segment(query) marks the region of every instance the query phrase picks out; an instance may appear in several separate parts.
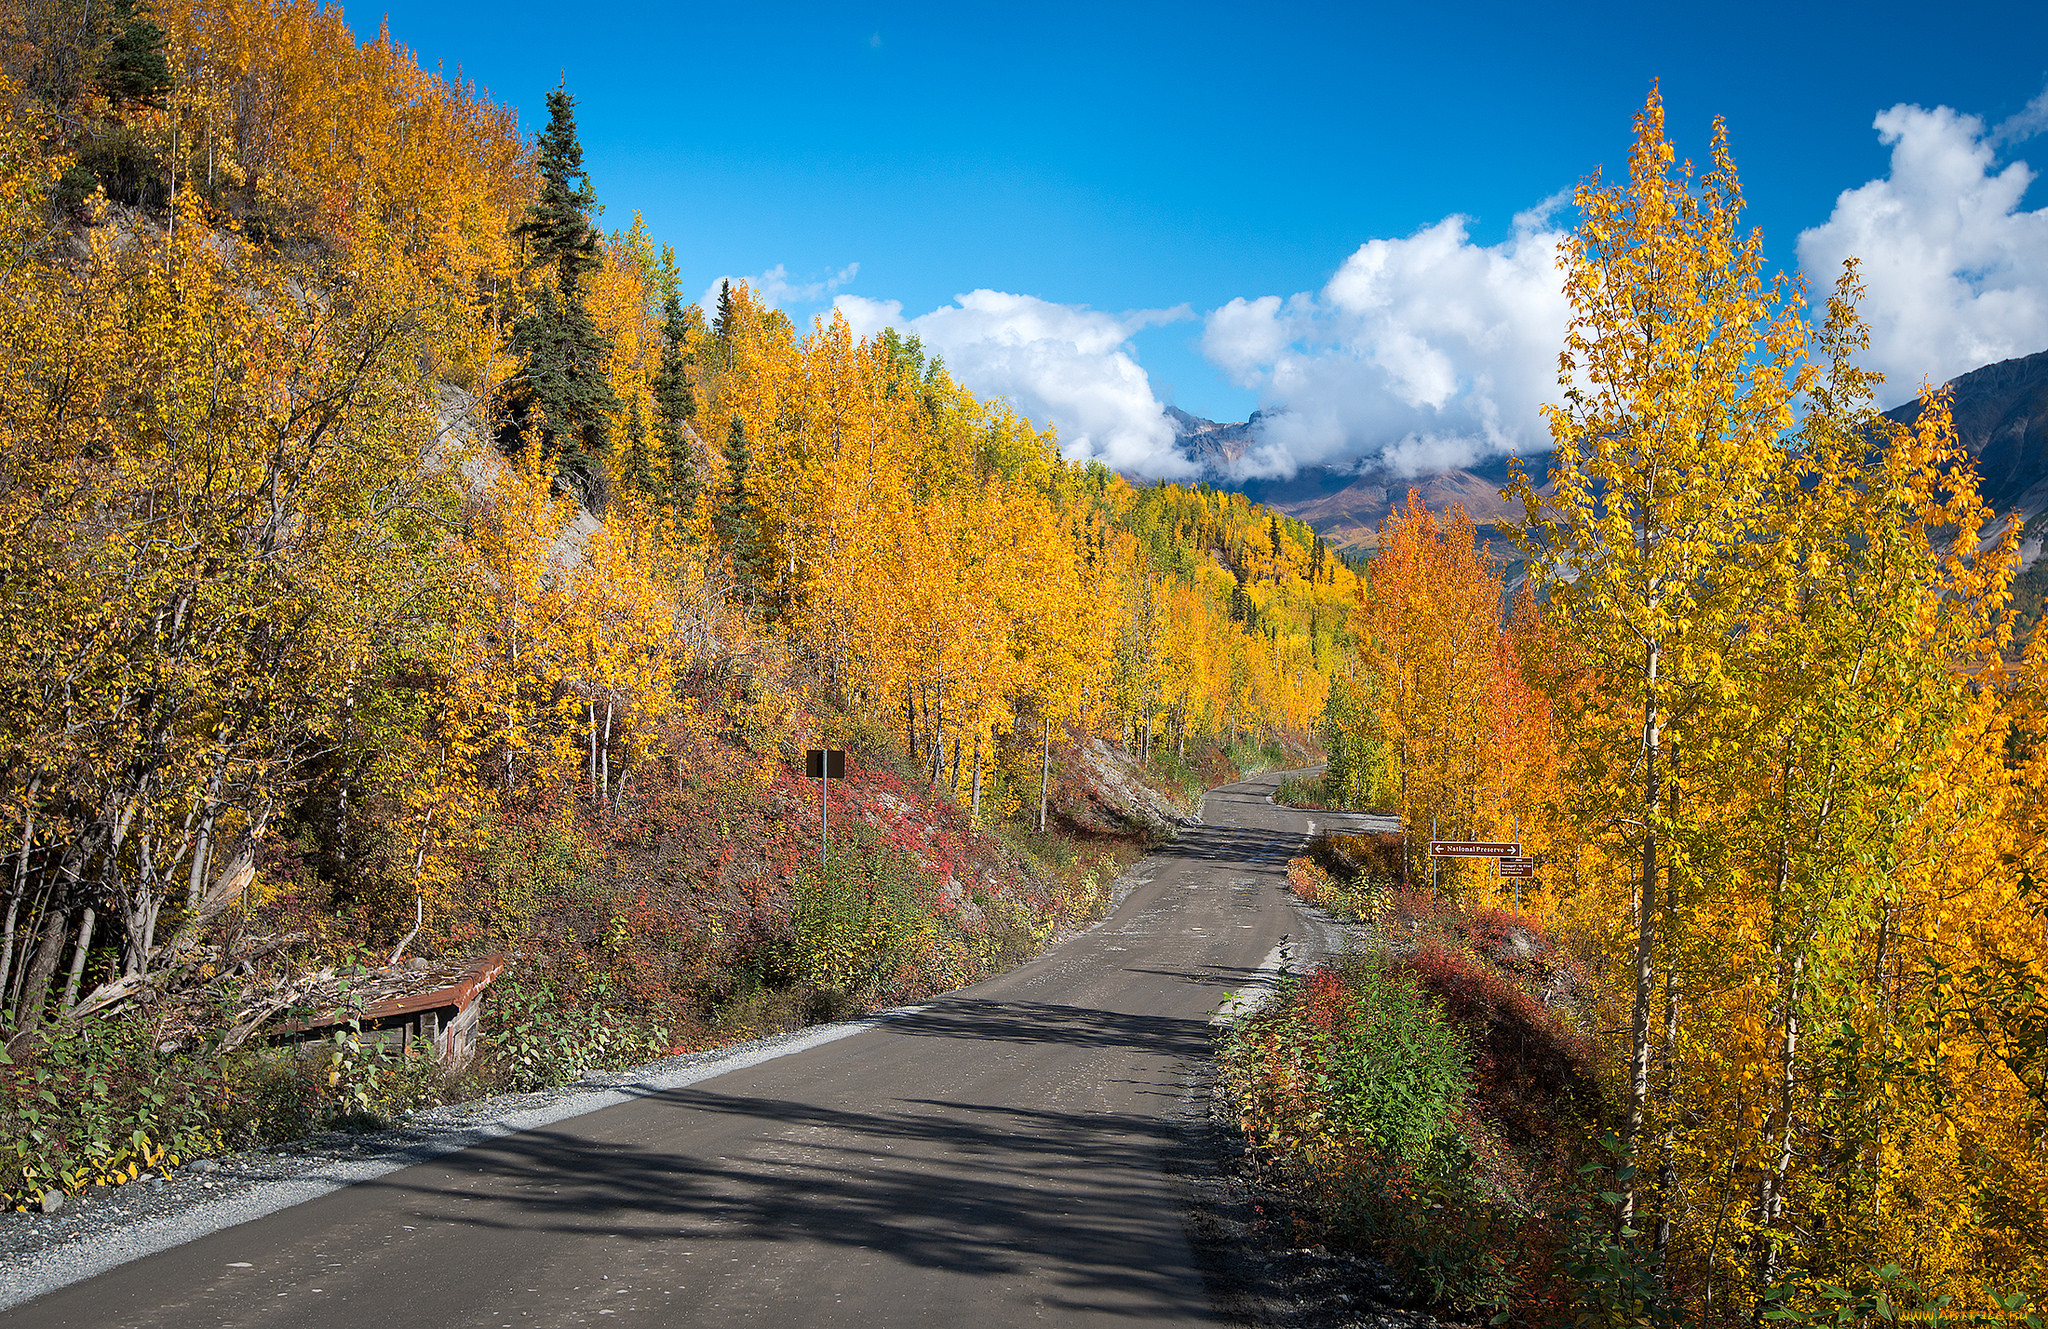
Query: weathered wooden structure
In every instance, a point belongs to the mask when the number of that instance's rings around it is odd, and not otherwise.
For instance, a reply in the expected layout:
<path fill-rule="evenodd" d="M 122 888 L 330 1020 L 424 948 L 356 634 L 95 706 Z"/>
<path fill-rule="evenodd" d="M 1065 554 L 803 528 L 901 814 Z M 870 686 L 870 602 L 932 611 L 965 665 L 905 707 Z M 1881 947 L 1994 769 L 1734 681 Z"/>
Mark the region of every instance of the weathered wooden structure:
<path fill-rule="evenodd" d="M 316 1014 L 279 1026 L 269 1041 L 289 1045 L 325 1040 L 352 1021 L 363 1045 L 380 1044 L 396 1052 L 427 1051 L 453 1070 L 467 1063 L 475 1053 L 480 1015 L 486 990 L 510 966 L 507 956 L 494 955 L 479 959 L 444 961 L 413 960 L 380 969 L 335 975 L 302 999 Z"/>

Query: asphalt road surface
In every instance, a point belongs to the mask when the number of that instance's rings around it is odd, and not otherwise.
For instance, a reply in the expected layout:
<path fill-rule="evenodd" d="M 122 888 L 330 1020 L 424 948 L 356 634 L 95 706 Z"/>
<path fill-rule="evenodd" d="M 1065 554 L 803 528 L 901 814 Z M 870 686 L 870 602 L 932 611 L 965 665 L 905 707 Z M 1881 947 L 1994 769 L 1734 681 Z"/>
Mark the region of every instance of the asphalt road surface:
<path fill-rule="evenodd" d="M 1218 1324 L 1183 1223 L 1182 1206 L 1164 1166 L 1186 1084 L 1213 1048 L 1211 1016 L 1272 959 L 1283 937 L 1313 934 L 1284 889 L 1284 866 L 1314 824 L 1363 820 L 1277 808 L 1268 799 L 1280 777 L 1266 775 L 1209 794 L 1203 823 L 1132 870 L 1133 887 L 1104 924 L 1018 969 L 833 1042 L 419 1164 L 135 1261 L 15 1308 L 0 1323 L 60 1327 L 335 1326 L 775 1325 L 835 1327 Z"/>

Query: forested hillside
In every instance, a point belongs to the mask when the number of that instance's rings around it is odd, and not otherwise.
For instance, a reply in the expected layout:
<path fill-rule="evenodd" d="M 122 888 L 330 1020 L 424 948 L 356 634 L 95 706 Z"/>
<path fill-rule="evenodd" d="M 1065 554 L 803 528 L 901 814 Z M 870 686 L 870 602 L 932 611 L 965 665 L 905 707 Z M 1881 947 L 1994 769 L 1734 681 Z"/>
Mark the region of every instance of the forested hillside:
<path fill-rule="evenodd" d="M 118 1103 L 95 1124 L 9 1117 L 7 1194 L 130 1176 L 162 1153 L 216 1149 L 233 1129 L 276 1130 L 250 1085 L 284 1072 L 227 1056 L 317 989 L 412 953 L 521 953 L 509 984 L 568 1046 L 580 1022 L 615 1054 L 697 1044 L 956 984 L 1016 958 L 1099 906 L 1117 853 L 1160 829 L 1111 793 L 1121 761 L 1179 796 L 1277 741 L 1303 742 L 1320 714 L 1360 584 L 1307 529 L 1226 494 L 1143 488 L 1062 460 L 1052 435 L 963 389 L 912 341 L 853 338 L 840 320 L 801 329 L 738 285 L 706 312 L 680 298 L 673 255 L 638 222 L 603 235 L 565 90 L 536 138 L 476 89 L 423 70 L 388 34 L 360 42 L 335 9 L 263 0 L 16 0 L 0 8 L 0 660 L 0 793 L 7 838 L 0 990 L 19 1103 L 102 1076 Z M 834 788 L 835 858 L 820 870 L 803 749 L 848 747 L 854 769 Z M 292 1090 L 304 1121 L 335 1109 L 312 1079 Z M 150 1086 L 175 1086 L 175 1108 L 148 1109 Z"/>

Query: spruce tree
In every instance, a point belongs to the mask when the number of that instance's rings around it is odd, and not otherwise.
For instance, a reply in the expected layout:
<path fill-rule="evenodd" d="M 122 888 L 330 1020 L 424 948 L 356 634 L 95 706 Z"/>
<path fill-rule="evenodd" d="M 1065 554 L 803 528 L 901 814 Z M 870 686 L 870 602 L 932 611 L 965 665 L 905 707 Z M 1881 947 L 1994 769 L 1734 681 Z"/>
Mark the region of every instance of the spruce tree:
<path fill-rule="evenodd" d="M 714 519 L 717 534 L 731 559 L 740 600 L 750 605 L 758 603 L 766 583 L 765 555 L 761 545 L 758 522 L 747 494 L 750 450 L 743 422 L 737 415 L 731 419 L 725 451 L 728 476 Z"/>
<path fill-rule="evenodd" d="M 658 478 L 652 465 L 638 395 L 629 399 L 621 483 L 630 490 L 646 498 L 660 499 Z"/>
<path fill-rule="evenodd" d="M 715 366 L 720 369 L 729 368 L 731 364 L 731 341 L 735 323 L 730 279 L 721 281 L 715 316 L 711 329 L 714 348 Z"/>
<path fill-rule="evenodd" d="M 665 246 L 656 283 L 662 299 L 663 341 L 653 387 L 656 408 L 655 433 L 660 445 L 660 473 L 655 480 L 662 490 L 660 497 L 682 530 L 687 531 L 701 488 L 691 444 L 689 423 L 695 416 L 695 405 L 686 370 L 691 358 L 688 342 L 689 328 L 678 290 L 673 252 Z"/>
<path fill-rule="evenodd" d="M 733 329 L 733 310 L 730 279 L 721 279 L 715 319 L 712 330 L 714 335 L 722 344 L 728 343 Z"/>
<path fill-rule="evenodd" d="M 550 121 L 538 144 L 539 194 L 513 232 L 526 247 L 528 269 L 547 271 L 529 310 L 514 326 L 510 347 L 524 368 L 507 401 L 507 448 L 516 452 L 528 436 L 534 436 L 564 482 L 579 490 L 587 506 L 601 508 L 604 491 L 602 459 L 610 442 L 610 415 L 622 408 L 605 375 L 611 342 L 594 325 L 584 301 L 582 279 L 600 263 L 600 237 L 590 217 L 595 203 L 575 129 L 572 98 L 561 87 L 548 95 Z"/>
<path fill-rule="evenodd" d="M 155 107 L 160 97 L 174 86 L 165 52 L 166 40 L 164 30 L 145 13 L 137 13 L 134 0 L 115 0 L 110 13 L 111 40 L 100 70 L 99 85 L 112 101 Z"/>

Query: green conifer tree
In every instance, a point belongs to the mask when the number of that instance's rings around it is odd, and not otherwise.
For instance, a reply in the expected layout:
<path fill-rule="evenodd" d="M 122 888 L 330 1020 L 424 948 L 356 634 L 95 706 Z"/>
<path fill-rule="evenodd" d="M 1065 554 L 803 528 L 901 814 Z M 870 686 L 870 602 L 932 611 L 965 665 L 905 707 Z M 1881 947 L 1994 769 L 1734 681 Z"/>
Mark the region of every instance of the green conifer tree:
<path fill-rule="evenodd" d="M 546 270 L 547 278 L 536 291 L 530 309 L 514 326 L 509 345 L 523 368 L 507 399 L 505 446 L 515 453 L 529 436 L 536 439 L 566 485 L 576 488 L 593 511 L 602 507 L 605 487 L 601 461 L 610 441 L 610 415 L 622 409 L 605 374 L 611 343 L 595 326 L 583 299 L 582 280 L 600 261 L 600 237 L 590 217 L 596 205 L 575 131 L 572 98 L 561 87 L 548 95 L 549 123 L 538 143 L 537 162 L 542 188 L 513 233 L 525 245 L 528 270 Z"/>
<path fill-rule="evenodd" d="M 730 279 L 721 279 L 717 307 L 712 331 L 714 336 L 722 343 L 728 343 L 733 329 L 733 311 Z"/>
<path fill-rule="evenodd" d="M 722 279 L 711 329 L 713 357 L 712 362 L 714 368 L 725 369 L 731 365 L 731 340 L 735 330 L 735 320 L 730 281 Z"/>
<path fill-rule="evenodd" d="M 690 424 L 696 409 L 687 371 L 692 355 L 689 344 L 689 322 L 681 302 L 673 251 L 665 245 L 655 283 L 661 299 L 663 339 L 653 389 L 656 408 L 655 433 L 660 445 L 660 497 L 680 527 L 687 533 L 701 488 L 691 442 Z"/>
<path fill-rule="evenodd" d="M 759 524 L 747 492 L 750 463 L 750 449 L 742 419 L 734 415 L 730 424 L 725 451 L 728 478 L 713 520 L 720 540 L 731 559 L 739 598 L 749 606 L 759 605 L 766 583 L 765 552 L 761 545 Z"/>
<path fill-rule="evenodd" d="M 626 444 L 622 465 L 621 483 L 631 491 L 653 501 L 659 501 L 661 497 L 659 479 L 652 464 L 638 396 L 629 399 L 625 431 Z"/>
<path fill-rule="evenodd" d="M 134 0 L 115 0 L 110 13 L 111 41 L 100 68 L 99 85 L 112 101 L 155 107 L 162 95 L 172 89 L 171 71 L 165 54 L 166 38 L 163 29 L 146 13 L 138 12 Z"/>

